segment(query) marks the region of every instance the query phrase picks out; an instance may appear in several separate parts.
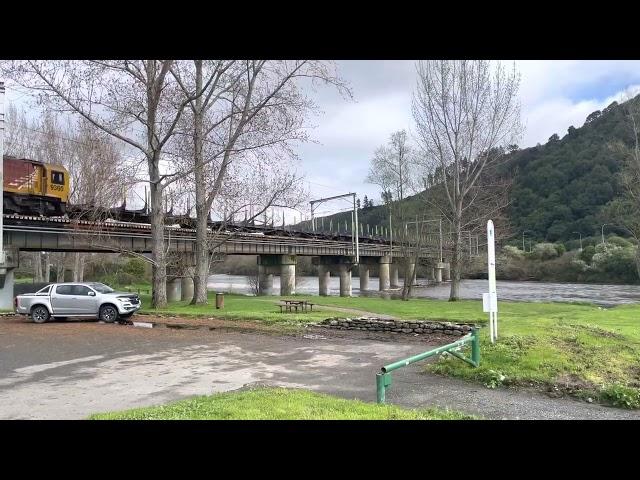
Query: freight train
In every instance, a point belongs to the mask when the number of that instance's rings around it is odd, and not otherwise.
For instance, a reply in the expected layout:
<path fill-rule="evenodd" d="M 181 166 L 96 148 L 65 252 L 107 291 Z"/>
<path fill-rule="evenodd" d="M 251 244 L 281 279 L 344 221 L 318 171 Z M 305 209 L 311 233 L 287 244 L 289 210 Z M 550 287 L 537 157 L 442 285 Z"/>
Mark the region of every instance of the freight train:
<path fill-rule="evenodd" d="M 4 214 L 15 214 L 49 216 L 61 216 L 66 213 L 70 189 L 70 183 L 69 172 L 62 166 L 21 158 L 3 156 L 4 179 L 3 184 L 4 191 L 3 200 Z"/>

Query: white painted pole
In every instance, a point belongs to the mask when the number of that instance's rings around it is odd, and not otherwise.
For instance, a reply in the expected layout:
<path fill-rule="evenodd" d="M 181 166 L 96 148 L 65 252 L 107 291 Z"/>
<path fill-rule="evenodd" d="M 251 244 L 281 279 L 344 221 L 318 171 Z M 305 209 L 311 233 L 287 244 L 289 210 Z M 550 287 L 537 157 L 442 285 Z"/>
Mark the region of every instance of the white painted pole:
<path fill-rule="evenodd" d="M 356 264 L 359 264 L 359 232 L 358 225 L 359 227 L 358 218 L 358 211 L 356 203 L 356 194 L 354 193 L 354 203 L 355 237 L 355 248 Z"/>
<path fill-rule="evenodd" d="M 488 263 L 489 294 L 490 300 L 490 331 L 492 344 L 497 338 L 497 292 L 496 285 L 495 262 L 495 235 L 493 222 L 490 219 L 487 223 L 487 241 Z M 495 305 L 493 302 L 493 298 L 495 298 Z"/>

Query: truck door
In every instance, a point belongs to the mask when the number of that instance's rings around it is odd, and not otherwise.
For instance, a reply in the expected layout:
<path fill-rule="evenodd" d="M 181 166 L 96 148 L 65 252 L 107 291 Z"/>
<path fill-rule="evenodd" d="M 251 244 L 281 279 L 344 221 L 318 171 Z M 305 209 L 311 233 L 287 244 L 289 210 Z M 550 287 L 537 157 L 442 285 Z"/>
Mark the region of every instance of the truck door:
<path fill-rule="evenodd" d="M 74 309 L 76 300 L 73 294 L 72 285 L 59 285 L 55 287 L 55 293 L 52 288 L 51 301 L 54 315 L 67 315 L 75 313 Z"/>
<path fill-rule="evenodd" d="M 83 285 L 74 285 L 71 290 L 74 294 L 75 302 L 74 306 L 76 309 L 75 313 L 79 315 L 93 315 L 98 314 L 96 293 L 88 287 Z"/>

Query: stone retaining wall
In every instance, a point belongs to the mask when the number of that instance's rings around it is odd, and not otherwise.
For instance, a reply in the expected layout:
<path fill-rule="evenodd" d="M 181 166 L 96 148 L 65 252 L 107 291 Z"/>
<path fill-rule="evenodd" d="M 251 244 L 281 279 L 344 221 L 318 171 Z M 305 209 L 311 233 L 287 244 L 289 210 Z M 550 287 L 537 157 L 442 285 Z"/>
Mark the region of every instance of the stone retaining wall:
<path fill-rule="evenodd" d="M 437 333 L 458 336 L 462 336 L 471 332 L 473 327 L 469 325 L 435 321 L 396 321 L 369 317 L 347 318 L 341 318 L 336 317 L 329 318 L 317 324 L 316 326 L 342 330 L 359 330 L 379 332 L 386 332 L 412 334 L 428 334 Z"/>

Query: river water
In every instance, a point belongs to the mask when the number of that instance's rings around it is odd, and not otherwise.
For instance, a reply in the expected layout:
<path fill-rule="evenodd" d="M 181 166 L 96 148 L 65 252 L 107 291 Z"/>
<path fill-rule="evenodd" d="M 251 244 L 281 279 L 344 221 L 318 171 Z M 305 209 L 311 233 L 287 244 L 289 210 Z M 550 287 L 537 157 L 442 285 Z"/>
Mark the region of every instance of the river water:
<path fill-rule="evenodd" d="M 640 285 L 585 284 L 508 281 L 497 281 L 498 298 L 503 300 L 532 301 L 588 302 L 603 306 L 612 306 L 629 303 L 640 302 Z M 208 277 L 208 290 L 232 293 L 250 294 L 251 290 L 246 276 L 219 274 Z M 413 296 L 423 298 L 448 299 L 451 284 L 427 285 L 425 280 L 419 279 L 417 283 L 422 285 L 413 289 Z M 461 298 L 478 300 L 482 298 L 482 293 L 488 291 L 488 280 L 462 280 L 460 294 Z M 352 296 L 389 296 L 397 294 L 393 292 L 378 293 L 378 279 L 373 277 L 369 279 L 369 290 L 360 293 L 358 277 L 352 279 Z M 318 277 L 304 276 L 296 279 L 296 294 L 318 295 Z M 329 286 L 331 295 L 339 295 L 339 277 L 331 277 Z M 280 286 L 280 277 L 274 276 L 274 294 L 279 294 Z"/>

